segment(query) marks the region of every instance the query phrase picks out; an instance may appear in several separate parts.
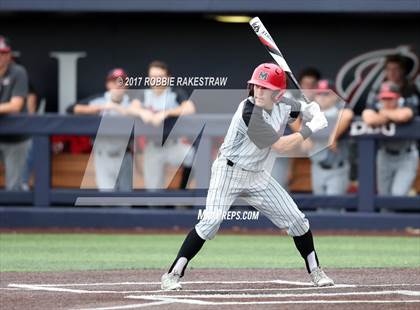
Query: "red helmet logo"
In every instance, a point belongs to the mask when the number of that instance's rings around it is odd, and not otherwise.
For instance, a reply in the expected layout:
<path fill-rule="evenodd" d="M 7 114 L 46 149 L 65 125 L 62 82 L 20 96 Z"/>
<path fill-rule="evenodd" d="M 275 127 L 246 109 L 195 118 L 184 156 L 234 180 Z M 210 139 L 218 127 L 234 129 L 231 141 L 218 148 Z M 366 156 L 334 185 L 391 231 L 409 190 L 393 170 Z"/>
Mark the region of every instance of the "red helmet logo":
<path fill-rule="evenodd" d="M 254 71 L 251 78 L 248 82 L 248 84 L 252 84 L 267 88 L 273 90 L 282 90 L 286 89 L 286 77 L 285 73 L 278 65 L 271 63 L 265 63 L 258 66 Z"/>
<path fill-rule="evenodd" d="M 268 73 L 266 72 L 260 72 L 259 77 L 257 77 L 261 80 L 265 80 L 266 81 L 268 77 Z"/>

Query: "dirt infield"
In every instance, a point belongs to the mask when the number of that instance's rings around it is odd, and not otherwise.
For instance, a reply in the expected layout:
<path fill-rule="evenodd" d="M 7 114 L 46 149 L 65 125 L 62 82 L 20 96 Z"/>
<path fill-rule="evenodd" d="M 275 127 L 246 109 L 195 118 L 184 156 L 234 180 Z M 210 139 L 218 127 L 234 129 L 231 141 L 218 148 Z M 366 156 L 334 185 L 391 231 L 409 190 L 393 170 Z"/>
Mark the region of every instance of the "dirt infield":
<path fill-rule="evenodd" d="M 321 306 L 326 309 L 420 309 L 420 269 L 329 269 L 328 273 L 338 284 L 333 288 L 315 288 L 308 281 L 308 276 L 304 270 L 286 269 L 191 269 L 184 279 L 183 291 L 165 292 L 159 290 L 159 280 L 163 270 L 94 271 L 78 272 L 8 273 L 0 273 L 0 297 L 2 309 L 107 309 L 111 310 L 126 309 L 255 309 L 277 309 L 281 307 L 289 309 L 317 309 Z"/>

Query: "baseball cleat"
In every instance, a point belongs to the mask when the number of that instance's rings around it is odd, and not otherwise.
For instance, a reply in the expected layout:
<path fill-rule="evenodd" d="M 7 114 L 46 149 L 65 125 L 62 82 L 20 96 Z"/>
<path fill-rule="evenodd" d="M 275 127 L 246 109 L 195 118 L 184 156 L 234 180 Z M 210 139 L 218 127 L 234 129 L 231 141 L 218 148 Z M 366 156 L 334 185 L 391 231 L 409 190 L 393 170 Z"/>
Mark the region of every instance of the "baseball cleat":
<path fill-rule="evenodd" d="M 315 286 L 320 287 L 328 286 L 332 286 L 334 285 L 334 281 L 325 274 L 323 270 L 319 267 L 315 268 L 310 274 L 312 281 L 313 282 Z"/>
<path fill-rule="evenodd" d="M 168 291 L 171 290 L 181 290 L 182 288 L 182 286 L 180 282 L 180 275 L 172 273 L 166 273 L 162 275 L 161 280 L 161 289 L 164 290 Z"/>

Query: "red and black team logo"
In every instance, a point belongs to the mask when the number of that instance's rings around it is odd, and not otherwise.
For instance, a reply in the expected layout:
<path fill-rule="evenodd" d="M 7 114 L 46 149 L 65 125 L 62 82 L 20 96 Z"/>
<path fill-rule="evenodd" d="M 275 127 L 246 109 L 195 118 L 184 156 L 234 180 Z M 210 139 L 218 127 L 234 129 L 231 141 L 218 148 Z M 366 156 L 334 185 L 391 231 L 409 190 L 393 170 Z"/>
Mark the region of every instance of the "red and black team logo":
<path fill-rule="evenodd" d="M 346 63 L 342 67 L 339 71 L 336 78 L 336 90 L 339 95 L 348 102 L 350 106 L 356 110 L 361 110 L 364 106 L 368 96 L 369 91 L 373 88 L 378 88 L 385 78 L 384 73 L 384 63 L 387 56 L 392 55 L 399 54 L 407 58 L 407 76 L 409 80 L 414 81 L 419 77 L 419 59 L 409 46 L 400 46 L 395 48 L 377 50 L 368 52 L 357 56 L 351 59 Z"/>

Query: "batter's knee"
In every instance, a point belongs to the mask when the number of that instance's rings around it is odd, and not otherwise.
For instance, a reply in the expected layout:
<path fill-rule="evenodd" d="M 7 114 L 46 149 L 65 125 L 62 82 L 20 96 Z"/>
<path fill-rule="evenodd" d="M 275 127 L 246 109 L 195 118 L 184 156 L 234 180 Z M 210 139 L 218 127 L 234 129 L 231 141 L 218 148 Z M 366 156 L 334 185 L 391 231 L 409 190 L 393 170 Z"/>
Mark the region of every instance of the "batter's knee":
<path fill-rule="evenodd" d="M 295 237 L 303 235 L 308 231 L 310 227 L 308 219 L 302 214 L 302 216 L 295 218 L 289 225 L 287 232 L 289 236 Z"/>
<path fill-rule="evenodd" d="M 218 231 L 220 227 L 221 223 L 221 221 L 214 221 L 210 222 L 206 221 L 200 221 L 195 227 L 197 233 L 200 237 L 201 238 L 205 240 L 210 240 L 214 238 Z"/>

